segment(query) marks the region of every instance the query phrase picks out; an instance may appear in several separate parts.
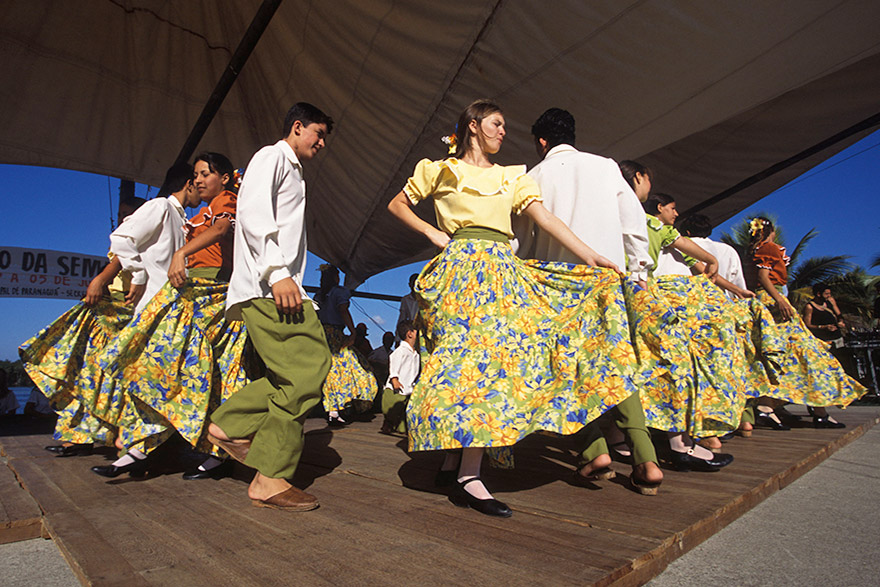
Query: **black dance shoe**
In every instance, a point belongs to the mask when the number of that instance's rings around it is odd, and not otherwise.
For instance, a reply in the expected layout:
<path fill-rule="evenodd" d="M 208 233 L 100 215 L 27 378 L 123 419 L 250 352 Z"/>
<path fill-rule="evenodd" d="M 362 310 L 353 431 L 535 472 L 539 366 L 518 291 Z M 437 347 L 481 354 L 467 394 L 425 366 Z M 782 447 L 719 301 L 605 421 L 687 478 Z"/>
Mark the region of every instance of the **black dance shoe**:
<path fill-rule="evenodd" d="M 327 421 L 329 426 L 336 427 L 341 427 L 346 426 L 350 423 L 340 417 L 328 417 Z"/>
<path fill-rule="evenodd" d="M 435 487 L 447 487 L 453 485 L 457 479 L 457 469 L 447 470 L 439 469 L 434 480 Z"/>
<path fill-rule="evenodd" d="M 790 427 L 782 422 L 773 412 L 766 412 L 757 411 L 755 423 L 757 425 L 775 430 L 784 431 L 790 430 Z"/>
<path fill-rule="evenodd" d="M 713 453 L 712 459 L 702 459 L 695 456 L 690 452 L 686 453 L 682 453 L 675 451 L 671 451 L 671 461 L 676 470 L 683 471 L 715 472 L 728 465 L 733 461 L 733 456 L 726 453 Z"/>
<path fill-rule="evenodd" d="M 59 453 L 65 448 L 67 448 L 63 445 L 50 445 L 44 447 L 45 450 L 55 454 Z"/>
<path fill-rule="evenodd" d="M 93 454 L 93 444 L 73 444 L 68 446 L 52 447 L 47 447 L 47 451 L 51 448 L 58 448 L 61 450 L 56 450 L 50 451 L 55 453 L 56 457 L 87 456 Z"/>
<path fill-rule="evenodd" d="M 847 425 L 841 422 L 833 421 L 828 415 L 824 416 L 817 416 L 813 415 L 813 424 L 814 428 L 838 429 L 845 428 Z"/>
<path fill-rule="evenodd" d="M 101 476 L 110 478 L 114 478 L 127 472 L 132 477 L 141 477 L 145 476 L 148 468 L 147 459 L 141 459 L 127 465 L 119 466 L 112 465 L 95 466 L 91 468 L 92 472 Z"/>
<path fill-rule="evenodd" d="M 465 486 L 470 483 L 476 481 L 480 481 L 480 477 L 474 477 L 463 482 L 456 482 L 452 492 L 449 498 L 452 503 L 458 507 L 468 507 L 486 515 L 500 517 L 510 517 L 513 513 L 507 505 L 493 498 L 487 499 L 478 499 L 465 490 Z"/>
<path fill-rule="evenodd" d="M 202 470 L 197 466 L 184 472 L 181 477 L 185 480 L 189 480 L 212 479 L 217 480 L 231 476 L 234 466 L 232 460 L 225 460 L 220 464 L 208 470 Z"/>

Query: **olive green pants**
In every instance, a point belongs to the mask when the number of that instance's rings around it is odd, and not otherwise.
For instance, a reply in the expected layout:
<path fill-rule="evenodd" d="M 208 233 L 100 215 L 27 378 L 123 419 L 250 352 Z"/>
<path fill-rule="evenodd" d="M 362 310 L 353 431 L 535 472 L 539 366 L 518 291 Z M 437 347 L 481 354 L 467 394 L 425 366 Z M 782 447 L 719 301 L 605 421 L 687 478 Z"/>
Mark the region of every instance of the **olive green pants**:
<path fill-rule="evenodd" d="M 656 453 L 650 435 L 647 430 L 645 417 L 638 391 L 609 411 L 609 415 L 624 435 L 627 443 L 632 451 L 634 465 L 650 462 L 657 463 Z M 576 449 L 580 454 L 582 464 L 586 464 L 601 455 L 609 453 L 608 446 L 597 421 L 593 421 L 575 435 Z"/>
<path fill-rule="evenodd" d="M 330 352 L 324 336 L 324 331 L 310 302 L 304 301 L 302 318 L 282 321 L 272 299 L 264 298 L 250 300 L 242 304 L 242 314 L 251 342 L 266 366 L 266 376 L 250 383 L 227 400 L 212 415 L 211 420 L 233 439 L 253 437 L 245 463 L 269 478 L 291 478 L 296 469 L 302 452 L 304 441 L 303 425 L 309 412 L 320 401 L 322 384 L 330 368 Z"/>
<path fill-rule="evenodd" d="M 385 417 L 385 423 L 395 431 L 402 434 L 406 434 L 406 407 L 409 399 L 409 395 L 402 395 L 394 392 L 393 388 L 387 387 L 383 389 L 382 402 L 382 411 Z"/>

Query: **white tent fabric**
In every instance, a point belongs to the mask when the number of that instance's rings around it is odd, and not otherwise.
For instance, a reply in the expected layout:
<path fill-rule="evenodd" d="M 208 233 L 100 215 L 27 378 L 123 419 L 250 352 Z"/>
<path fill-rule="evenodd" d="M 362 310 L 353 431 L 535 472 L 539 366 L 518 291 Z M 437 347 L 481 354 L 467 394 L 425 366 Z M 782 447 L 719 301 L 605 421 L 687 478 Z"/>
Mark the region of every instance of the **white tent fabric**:
<path fill-rule="evenodd" d="M 240 167 L 259 146 L 278 140 L 284 111 L 296 100 L 311 101 L 333 116 L 337 124 L 326 149 L 305 171 L 309 185 L 308 223 L 310 250 L 341 268 L 354 283 L 377 272 L 431 254 L 427 243 L 396 223 L 384 209 L 421 157 L 440 158 L 446 153 L 439 137 L 451 132 L 459 110 L 476 97 L 494 98 L 505 108 L 509 133 L 498 163 L 536 163 L 528 128 L 541 111 L 553 105 L 571 110 L 578 122 L 578 147 L 609 156 L 641 160 L 655 168 L 655 188 L 675 195 L 682 210 L 708 200 L 704 213 L 721 222 L 871 130 L 873 121 L 776 173 L 761 173 L 880 112 L 880 4 L 872 0 L 745 0 L 738 2 L 650 0 L 507 0 L 284 0 L 198 148 L 226 153 Z M 156 185 L 176 156 L 260 4 L 259 0 L 6 0 L 0 7 L 0 162 L 60 167 L 122 177 Z M 420 214 L 432 217 L 430 205 L 421 205 Z"/>

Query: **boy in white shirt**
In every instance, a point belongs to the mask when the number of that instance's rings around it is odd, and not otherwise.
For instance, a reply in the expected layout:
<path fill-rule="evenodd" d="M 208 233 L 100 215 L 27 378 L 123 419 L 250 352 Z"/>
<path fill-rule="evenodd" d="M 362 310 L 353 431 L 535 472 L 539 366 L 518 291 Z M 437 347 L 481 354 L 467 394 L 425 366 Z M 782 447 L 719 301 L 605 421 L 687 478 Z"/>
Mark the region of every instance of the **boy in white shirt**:
<path fill-rule="evenodd" d="M 208 431 L 208 440 L 225 450 L 234 458 L 258 470 L 247 491 L 255 506 L 294 511 L 304 511 L 318 508 L 317 498 L 289 484 L 286 479 L 291 478 L 298 464 L 304 441 L 303 425 L 310 410 L 320 401 L 321 387 L 330 367 L 330 352 L 314 306 L 302 286 L 306 257 L 306 234 L 304 222 L 306 199 L 302 162 L 312 159 L 324 146 L 324 139 L 332 130 L 333 120 L 312 104 L 296 103 L 288 112 L 283 127 L 283 139 L 258 151 L 248 165 L 239 190 L 235 230 L 233 270 L 227 295 L 227 320 L 243 319 L 254 347 L 266 366 L 267 376 L 251 382 L 221 405 L 212 416 Z"/>
<path fill-rule="evenodd" d="M 382 410 L 385 417 L 380 433 L 391 434 L 395 433 L 406 434 L 406 421 L 405 414 L 408 401 L 419 373 L 420 363 L 419 353 L 415 349 L 417 337 L 417 331 L 411 320 L 404 320 L 397 325 L 397 333 L 401 341 L 399 345 L 391 354 L 389 358 L 389 376 L 382 397 Z"/>
<path fill-rule="evenodd" d="M 194 168 L 186 163 L 178 163 L 171 167 L 166 176 L 166 186 L 171 195 L 166 198 L 156 198 L 147 202 L 126 218 L 110 236 L 111 251 L 121 263 L 121 268 L 131 274 L 131 286 L 125 298 L 125 302 L 135 304 L 135 313 L 139 313 L 166 282 L 172 255 L 185 244 L 184 225 L 186 221 L 185 207 L 196 207 L 201 203 L 198 194 L 193 187 Z"/>

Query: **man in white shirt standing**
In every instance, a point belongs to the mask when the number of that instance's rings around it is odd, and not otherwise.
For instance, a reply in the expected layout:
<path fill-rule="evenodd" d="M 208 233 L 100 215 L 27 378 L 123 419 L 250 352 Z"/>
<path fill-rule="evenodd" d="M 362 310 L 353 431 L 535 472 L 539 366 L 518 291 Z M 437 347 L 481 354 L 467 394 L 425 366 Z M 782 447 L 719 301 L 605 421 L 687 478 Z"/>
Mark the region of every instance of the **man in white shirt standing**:
<path fill-rule="evenodd" d="M 293 486 L 285 480 L 292 477 L 299 461 L 304 441 L 303 425 L 309 412 L 320 401 L 322 384 L 330 368 L 330 352 L 314 306 L 302 286 L 306 260 L 306 234 L 304 222 L 306 197 L 302 163 L 311 159 L 325 146 L 324 139 L 332 130 L 333 120 L 313 105 L 300 101 L 287 112 L 283 127 L 283 139 L 258 151 L 248 164 L 239 192 L 235 230 L 233 270 L 227 295 L 227 320 L 244 319 L 252 343 L 266 366 L 267 376 L 249 383 L 214 411 L 207 438 L 236 459 L 258 470 L 247 491 L 255 506 L 294 511 L 304 511 L 318 508 L 317 498 Z"/>
<path fill-rule="evenodd" d="M 406 434 L 406 423 L 405 413 L 407 404 L 420 370 L 420 358 L 418 353 L 415 349 L 417 337 L 417 331 L 412 321 L 404 320 L 398 324 L 397 333 L 401 340 L 400 344 L 391 354 L 389 358 L 389 374 L 382 398 L 382 410 L 385 417 L 380 433 L 389 434 L 395 433 Z"/>
<path fill-rule="evenodd" d="M 688 237 L 702 248 L 711 253 L 718 261 L 718 275 L 737 287 L 743 290 L 747 289 L 740 257 L 734 248 L 727 244 L 715 241 L 709 238 L 712 231 L 712 225 L 707 216 L 700 214 L 692 214 L 681 221 L 679 229 L 682 234 Z M 726 295 L 732 299 L 738 299 L 734 293 L 725 289 Z"/>
<path fill-rule="evenodd" d="M 173 253 L 185 244 L 185 207 L 196 207 L 201 203 L 198 194 L 193 187 L 194 168 L 186 163 L 178 163 L 171 167 L 166 174 L 165 187 L 172 194 L 166 198 L 156 198 L 147 202 L 126 218 L 110 236 L 110 250 L 120 261 L 121 269 L 131 273 L 131 285 L 124 301 L 135 304 L 135 313 L 140 312 L 165 283 Z"/>
<path fill-rule="evenodd" d="M 614 160 L 575 150 L 575 120 L 568 111 L 552 107 L 542 114 L 531 128 L 536 148 L 543 160 L 528 173 L 538 183 L 547 209 L 566 223 L 577 236 L 596 251 L 627 271 L 642 287 L 646 287 L 647 271 L 651 264 L 644 212 L 636 195 L 621 174 L 618 166 Z M 632 484 L 643 494 L 655 495 L 663 478 L 647 428 L 638 392 L 610 411 L 611 417 L 624 434 L 633 454 Z M 597 422 L 593 422 L 576 435 L 582 462 L 574 478 L 578 484 L 614 477 L 607 445 Z M 533 226 L 519 225 L 517 229 L 519 256 L 547 261 L 578 263 L 578 259 L 554 239 Z"/>

